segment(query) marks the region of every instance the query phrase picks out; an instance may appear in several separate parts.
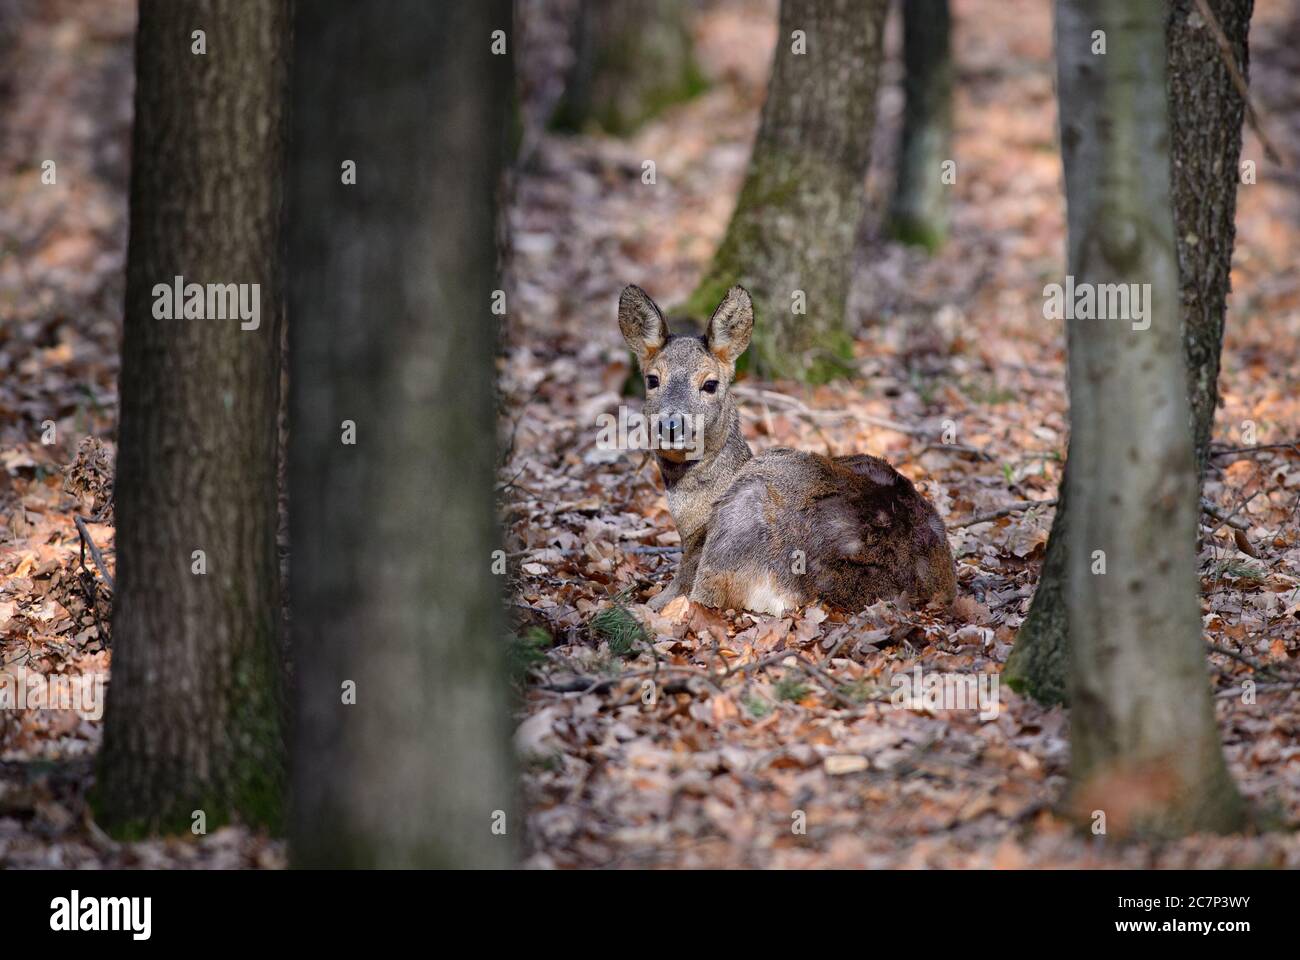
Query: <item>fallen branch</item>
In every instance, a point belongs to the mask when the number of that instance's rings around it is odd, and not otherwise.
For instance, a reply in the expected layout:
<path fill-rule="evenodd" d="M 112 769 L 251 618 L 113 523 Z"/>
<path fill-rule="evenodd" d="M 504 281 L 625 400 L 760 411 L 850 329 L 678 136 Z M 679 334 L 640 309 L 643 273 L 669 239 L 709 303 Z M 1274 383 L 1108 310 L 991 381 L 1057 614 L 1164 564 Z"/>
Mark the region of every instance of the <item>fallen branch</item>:
<path fill-rule="evenodd" d="M 1300 680 L 1287 683 L 1276 683 L 1256 684 L 1253 689 L 1257 692 L 1293 691 L 1300 687 Z M 1245 691 L 1244 687 L 1239 686 L 1215 693 L 1215 698 L 1229 698 L 1241 696 Z"/>
<path fill-rule="evenodd" d="M 1248 531 L 1250 527 L 1249 523 L 1244 520 L 1235 517 L 1235 512 L 1231 514 L 1206 500 L 1201 500 L 1201 510 L 1211 517 L 1233 528 L 1244 532 Z"/>
<path fill-rule="evenodd" d="M 785 406 L 789 411 L 812 421 L 852 419 L 908 435 L 931 439 L 937 435 L 934 431 L 857 411 L 825 411 L 812 409 L 796 398 L 774 391 L 757 388 L 737 387 L 731 391 L 739 399 L 745 399 L 776 403 Z"/>
<path fill-rule="evenodd" d="M 584 695 L 589 693 L 602 692 L 617 684 L 631 680 L 655 677 L 661 672 L 685 675 L 689 679 L 699 679 L 708 684 L 720 693 L 724 692 L 715 680 L 704 669 L 657 663 L 656 669 L 640 670 L 601 680 L 584 676 L 578 676 L 565 681 L 537 685 L 534 689 L 555 693 Z"/>
<path fill-rule="evenodd" d="M 1212 642 L 1207 642 L 1207 647 L 1212 651 L 1228 657 L 1246 665 L 1258 674 L 1271 676 L 1280 681 L 1285 681 L 1287 678 L 1270 667 L 1255 660 L 1239 652 Z"/>
<path fill-rule="evenodd" d="M 563 556 L 570 556 L 587 555 L 584 548 L 535 547 L 511 552 L 506 555 L 509 560 L 535 554 L 553 552 Z M 680 546 L 640 546 L 616 546 L 615 550 L 620 553 L 627 554 L 667 554 L 680 553 Z"/>
<path fill-rule="evenodd" d="M 1209 453 L 1210 459 L 1231 455 L 1242 456 L 1249 456 L 1262 452 L 1287 451 L 1300 452 L 1300 440 L 1279 443 L 1243 446 L 1214 446 Z"/>
<path fill-rule="evenodd" d="M 115 591 L 115 583 L 113 577 L 108 573 L 107 566 L 99 549 L 95 544 L 84 519 L 80 516 L 74 515 L 74 522 L 80 534 L 82 550 L 81 555 L 81 562 L 83 569 L 85 565 L 85 550 L 88 545 L 95 564 L 110 588 Z"/>
<path fill-rule="evenodd" d="M 1059 501 L 1055 498 L 1047 500 L 1039 501 L 1022 501 L 992 512 L 975 516 L 967 520 L 947 525 L 949 529 L 960 529 L 995 520 L 1037 507 L 1055 506 Z"/>

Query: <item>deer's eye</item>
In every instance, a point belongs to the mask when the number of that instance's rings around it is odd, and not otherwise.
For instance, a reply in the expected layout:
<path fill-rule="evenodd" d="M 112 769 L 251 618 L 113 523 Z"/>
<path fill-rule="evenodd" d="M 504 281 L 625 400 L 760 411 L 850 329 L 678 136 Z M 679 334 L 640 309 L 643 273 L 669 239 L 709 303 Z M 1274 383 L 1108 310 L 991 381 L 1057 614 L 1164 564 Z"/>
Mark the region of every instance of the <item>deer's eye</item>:
<path fill-rule="evenodd" d="M 702 384 L 701 388 L 705 393 L 712 394 L 716 393 L 719 383 L 717 379 L 711 379 Z"/>
<path fill-rule="evenodd" d="M 651 374 L 646 376 L 646 383 L 647 389 L 656 389 L 659 385 L 659 376 Z"/>

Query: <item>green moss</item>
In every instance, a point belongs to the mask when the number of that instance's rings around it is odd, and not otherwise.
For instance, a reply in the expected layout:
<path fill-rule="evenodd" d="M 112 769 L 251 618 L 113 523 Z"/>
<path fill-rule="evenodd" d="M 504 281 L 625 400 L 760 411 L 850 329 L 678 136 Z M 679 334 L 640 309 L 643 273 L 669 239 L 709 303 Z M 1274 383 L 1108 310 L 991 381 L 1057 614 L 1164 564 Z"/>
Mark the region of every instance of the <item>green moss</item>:
<path fill-rule="evenodd" d="M 945 232 L 942 228 L 911 216 L 898 216 L 891 220 L 889 230 L 891 237 L 902 243 L 923 248 L 932 255 L 942 246 L 945 239 Z"/>
<path fill-rule="evenodd" d="M 688 50 L 683 62 L 666 76 L 659 61 L 642 63 L 646 56 L 638 49 L 636 37 L 598 58 L 593 67 L 590 89 L 576 94 L 570 92 L 561 98 L 547 124 L 552 131 L 560 133 L 579 133 L 596 130 L 618 137 L 630 135 L 646 122 L 671 107 L 690 100 L 707 90 L 709 82 L 689 52 L 689 39 L 684 40 Z"/>

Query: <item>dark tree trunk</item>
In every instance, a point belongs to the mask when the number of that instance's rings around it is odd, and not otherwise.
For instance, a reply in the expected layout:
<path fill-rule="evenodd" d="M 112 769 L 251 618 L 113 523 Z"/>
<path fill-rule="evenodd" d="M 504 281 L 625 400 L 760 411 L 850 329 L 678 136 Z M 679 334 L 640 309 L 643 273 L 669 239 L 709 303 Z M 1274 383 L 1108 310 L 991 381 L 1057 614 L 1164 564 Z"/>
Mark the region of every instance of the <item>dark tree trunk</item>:
<path fill-rule="evenodd" d="M 1004 669 L 1003 677 L 1014 690 L 1029 695 L 1044 705 L 1068 702 L 1069 626 L 1066 598 L 1068 503 L 1068 458 L 1058 489 L 1058 501 L 1037 586 L 1028 615 L 1018 631 L 1017 638 Z"/>
<path fill-rule="evenodd" d="M 510 58 L 489 53 L 491 32 L 510 29 L 510 5 L 502 0 L 441 6 L 420 0 L 378 4 L 306 2 L 298 5 L 291 204 L 291 521 L 296 703 L 292 856 L 300 866 L 506 866 L 517 838 L 504 676 L 501 580 L 491 574 L 498 533 L 495 520 L 493 378 L 494 207 L 509 89 Z M 356 162 L 356 184 L 341 183 L 341 163 Z M 345 420 L 355 426 L 355 444 L 345 443 Z"/>
<path fill-rule="evenodd" d="M 1245 107 L 1209 25 L 1203 22 L 1192 0 L 1173 0 L 1168 19 L 1170 129 L 1172 157 L 1172 188 L 1194 439 L 1199 470 L 1205 469 L 1218 399 L 1217 383 L 1235 231 L 1235 209 Z M 1208 0 L 1210 8 L 1232 47 L 1234 59 L 1243 79 L 1248 77 L 1247 35 L 1254 0 Z"/>
<path fill-rule="evenodd" d="M 725 236 L 684 311 L 702 322 L 734 283 L 745 285 L 754 297 L 757 321 L 749 361 L 764 375 L 820 380 L 841 370 L 852 349 L 845 316 L 855 234 L 863 212 L 865 174 L 869 163 L 886 0 L 783 0 L 771 79 L 747 173 Z"/>
<path fill-rule="evenodd" d="M 1244 107 L 1208 26 L 1203 23 L 1192 0 L 1175 0 L 1167 21 L 1169 126 L 1171 137 L 1171 191 L 1174 214 L 1191 419 L 1199 477 L 1203 477 L 1217 400 L 1217 380 L 1235 228 L 1234 223 Z M 1063 591 L 1063 558 L 1066 552 L 1065 479 L 1063 475 L 1061 500 L 1051 532 L 1037 590 L 1008 664 L 1008 681 L 1046 704 L 1066 699 L 1069 634 Z M 1254 0 L 1210 0 L 1210 6 L 1234 49 L 1243 78 L 1247 72 L 1247 33 Z"/>
<path fill-rule="evenodd" d="M 1077 284 L 1149 284 L 1145 329 L 1128 316 L 1069 320 L 1071 455 L 1066 566 L 1071 647 L 1071 772 L 1073 800 L 1084 815 L 1107 814 L 1109 830 L 1179 835 L 1200 830 L 1232 830 L 1241 824 L 1242 804 L 1224 764 L 1208 683 L 1194 563 L 1199 508 L 1196 464 L 1190 427 L 1170 185 L 1163 7 L 1118 0 L 1058 0 L 1057 13 L 1058 84 L 1069 231 L 1068 269 Z M 1104 30 L 1109 45 L 1105 56 L 1090 51 L 1093 30 Z"/>
<path fill-rule="evenodd" d="M 694 59 L 688 26 L 686 0 L 580 0 L 574 31 L 575 61 L 567 79 L 565 92 L 552 119 L 552 126 L 562 130 L 582 130 L 591 124 L 615 136 L 629 133 L 666 106 L 687 99 L 703 89 L 704 81 Z"/>
<path fill-rule="evenodd" d="M 232 4 L 191 0 L 145 0 L 140 7 L 136 55 L 136 88 L 116 499 L 118 569 L 111 686 L 95 801 L 100 821 L 123 834 L 189 829 L 195 811 L 202 811 L 208 830 L 230 820 L 279 825 L 285 764 L 279 689 L 276 440 L 280 363 L 281 303 L 280 272 L 284 102 L 287 91 L 289 24 L 285 0 Z M 246 330 L 240 319 L 155 318 L 155 284 L 171 285 L 177 276 L 196 284 L 259 284 L 260 325 Z M 206 31 L 206 54 L 191 53 L 194 29 Z"/>
<path fill-rule="evenodd" d="M 942 244 L 947 232 L 950 182 L 945 184 L 943 164 L 952 159 L 952 100 L 953 66 L 951 57 L 949 0 L 906 0 L 902 5 L 904 28 L 905 109 L 901 145 L 897 162 L 897 184 L 891 207 L 891 232 L 900 240 L 934 251 Z"/>

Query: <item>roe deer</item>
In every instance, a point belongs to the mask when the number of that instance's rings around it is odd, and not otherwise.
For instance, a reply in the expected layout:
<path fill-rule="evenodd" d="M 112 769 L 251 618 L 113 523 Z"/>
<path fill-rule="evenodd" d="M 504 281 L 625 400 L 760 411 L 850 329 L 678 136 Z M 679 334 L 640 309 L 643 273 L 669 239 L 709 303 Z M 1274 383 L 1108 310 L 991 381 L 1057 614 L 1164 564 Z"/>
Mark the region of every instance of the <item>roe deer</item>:
<path fill-rule="evenodd" d="M 703 336 L 671 335 L 661 310 L 639 286 L 627 286 L 619 299 L 619 326 L 644 375 L 646 391 L 644 413 L 657 428 L 656 455 L 682 545 L 681 561 L 671 584 L 649 602 L 656 610 L 682 594 L 705 606 L 777 615 L 819 598 L 850 610 L 884 599 L 950 604 L 956 591 L 955 568 L 943 524 L 934 507 L 885 460 L 866 455 L 830 457 L 779 447 L 754 456 L 740 431 L 738 411 L 729 389 L 736 361 L 749 344 L 754 319 L 750 295 L 741 286 L 732 287 L 716 309 Z"/>

